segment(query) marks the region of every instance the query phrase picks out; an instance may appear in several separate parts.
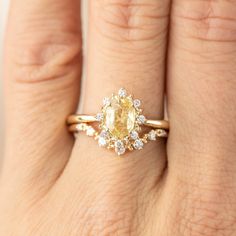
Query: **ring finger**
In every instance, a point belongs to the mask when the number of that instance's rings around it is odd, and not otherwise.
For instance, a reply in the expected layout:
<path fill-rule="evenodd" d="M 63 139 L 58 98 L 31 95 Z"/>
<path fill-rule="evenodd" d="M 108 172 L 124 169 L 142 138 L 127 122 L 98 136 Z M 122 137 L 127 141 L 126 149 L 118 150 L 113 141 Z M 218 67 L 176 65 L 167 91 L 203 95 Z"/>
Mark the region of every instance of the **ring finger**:
<path fill-rule="evenodd" d="M 84 94 L 82 107 L 83 113 L 90 114 L 95 114 L 99 111 L 101 102 L 103 97 L 109 96 L 119 88 L 126 87 L 127 91 L 142 100 L 145 115 L 149 118 L 159 119 L 163 118 L 163 102 L 166 41 L 168 25 L 169 4 L 169 0 L 161 1 L 152 0 L 146 1 L 142 0 L 134 1 L 104 1 L 90 1 L 90 5 L 89 9 L 90 15 L 88 53 L 88 63 L 87 78 L 84 88 Z M 153 169 L 156 176 L 161 173 L 165 165 L 165 146 L 163 142 L 156 142 L 146 146 L 144 151 L 132 152 L 131 165 L 143 171 L 148 170 L 150 174 Z M 98 147 L 94 142 L 87 137 L 81 136 L 79 139 L 79 145 L 76 145 L 74 155 L 71 161 L 76 162 L 83 168 L 83 158 L 86 154 L 86 159 L 101 166 L 98 156 L 102 156 L 107 159 L 105 156 L 113 156 L 114 153 Z M 108 160 L 112 166 L 114 161 L 114 157 Z M 133 156 L 143 156 L 134 161 Z M 91 141 L 92 149 L 86 150 Z"/>

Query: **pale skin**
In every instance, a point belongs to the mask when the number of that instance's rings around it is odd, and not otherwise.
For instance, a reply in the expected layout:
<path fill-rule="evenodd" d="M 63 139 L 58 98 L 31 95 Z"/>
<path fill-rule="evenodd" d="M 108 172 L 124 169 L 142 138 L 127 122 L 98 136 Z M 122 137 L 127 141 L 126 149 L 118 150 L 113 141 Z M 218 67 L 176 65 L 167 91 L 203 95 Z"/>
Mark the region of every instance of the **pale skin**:
<path fill-rule="evenodd" d="M 0 200 L 0 235 L 5 236 L 75 236 L 124 236 L 128 235 L 141 236 L 236 236 L 236 0 L 138 0 L 92 0 L 89 7 L 88 52 L 82 61 L 82 46 L 80 22 L 80 0 L 13 0 L 11 4 L 6 36 L 4 81 L 6 102 L 6 145 L 1 177 Z M 160 140 L 150 143 L 141 151 L 136 151 L 119 158 L 112 152 L 98 146 L 93 139 L 81 133 L 76 141 L 66 128 L 65 121 L 68 115 L 75 113 L 82 94 L 82 113 L 92 114 L 97 113 L 101 106 L 102 98 L 116 92 L 120 87 L 124 87 L 142 101 L 145 115 L 150 118 L 163 119 L 164 93 L 167 97 L 167 111 L 170 124 L 170 134 L 167 142 Z M 87 64 L 85 71 L 86 78 L 82 93 L 80 89 L 82 62 Z"/>

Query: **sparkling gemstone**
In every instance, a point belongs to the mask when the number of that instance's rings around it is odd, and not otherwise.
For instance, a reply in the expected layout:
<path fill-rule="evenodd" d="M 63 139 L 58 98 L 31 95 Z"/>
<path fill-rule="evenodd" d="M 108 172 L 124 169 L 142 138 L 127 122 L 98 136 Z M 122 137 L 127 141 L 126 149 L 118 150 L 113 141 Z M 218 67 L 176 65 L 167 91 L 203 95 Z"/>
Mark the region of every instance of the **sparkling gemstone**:
<path fill-rule="evenodd" d="M 107 131 L 103 130 L 102 130 L 99 136 L 105 138 L 107 138 L 109 134 L 108 133 Z"/>
<path fill-rule="evenodd" d="M 138 132 L 133 130 L 130 134 L 130 137 L 134 140 L 136 140 L 138 137 Z"/>
<path fill-rule="evenodd" d="M 120 147 L 124 146 L 123 142 L 121 140 L 117 140 L 115 143 L 115 147 Z"/>
<path fill-rule="evenodd" d="M 123 88 L 121 88 L 118 93 L 119 96 L 123 98 L 126 97 L 127 93 L 127 91 Z"/>
<path fill-rule="evenodd" d="M 86 132 L 87 135 L 90 136 L 94 136 L 95 132 L 95 130 L 91 127 L 89 127 Z"/>
<path fill-rule="evenodd" d="M 124 146 L 120 146 L 122 147 L 115 147 L 115 152 L 119 155 L 120 155 L 124 154 L 126 150 Z"/>
<path fill-rule="evenodd" d="M 129 135 L 130 132 L 134 129 L 135 123 L 136 111 L 132 103 L 132 99 L 128 97 L 120 99 L 116 97 L 111 98 L 111 103 L 104 111 L 104 124 L 112 136 L 118 139 L 124 139 L 124 137 Z"/>
<path fill-rule="evenodd" d="M 157 136 L 160 137 L 167 137 L 168 135 L 167 131 L 162 129 L 158 129 L 157 132 Z"/>
<path fill-rule="evenodd" d="M 148 138 L 149 140 L 154 141 L 156 140 L 156 132 L 153 130 L 151 130 L 148 134 Z"/>
<path fill-rule="evenodd" d="M 109 106 L 110 104 L 110 98 L 106 97 L 103 99 L 103 105 L 105 106 Z"/>
<path fill-rule="evenodd" d="M 120 155 L 124 154 L 125 150 L 124 144 L 121 140 L 117 140 L 115 143 L 115 152 L 119 155 Z"/>
<path fill-rule="evenodd" d="M 139 150 L 143 148 L 144 144 L 142 141 L 143 140 L 138 139 L 136 140 L 135 141 L 133 145 L 135 149 Z"/>
<path fill-rule="evenodd" d="M 135 99 L 133 102 L 135 108 L 136 108 L 140 107 L 141 103 L 142 102 L 138 99 Z"/>
<path fill-rule="evenodd" d="M 138 123 L 140 124 L 144 124 L 146 120 L 146 119 L 144 115 L 139 115 L 137 118 Z"/>
<path fill-rule="evenodd" d="M 86 125 L 81 123 L 76 125 L 76 129 L 79 131 L 84 131 L 86 127 Z"/>
<path fill-rule="evenodd" d="M 105 138 L 101 137 L 99 137 L 98 142 L 100 147 L 105 147 L 107 144 L 107 140 Z"/>
<path fill-rule="evenodd" d="M 95 117 L 97 121 L 102 121 L 103 119 L 103 113 L 98 113 Z"/>

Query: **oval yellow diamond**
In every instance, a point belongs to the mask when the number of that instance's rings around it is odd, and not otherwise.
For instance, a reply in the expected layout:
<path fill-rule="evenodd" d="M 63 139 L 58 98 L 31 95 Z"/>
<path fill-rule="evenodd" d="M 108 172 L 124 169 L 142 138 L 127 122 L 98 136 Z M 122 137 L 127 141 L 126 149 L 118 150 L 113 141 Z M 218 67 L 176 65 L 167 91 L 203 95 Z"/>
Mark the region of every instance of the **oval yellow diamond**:
<path fill-rule="evenodd" d="M 111 134 L 113 136 L 119 139 L 123 139 L 126 136 L 134 129 L 135 125 L 136 110 L 135 109 L 132 102 L 131 98 L 127 97 L 120 99 L 117 97 L 113 97 L 110 104 L 106 109 L 105 107 L 104 116 L 104 124 Z"/>

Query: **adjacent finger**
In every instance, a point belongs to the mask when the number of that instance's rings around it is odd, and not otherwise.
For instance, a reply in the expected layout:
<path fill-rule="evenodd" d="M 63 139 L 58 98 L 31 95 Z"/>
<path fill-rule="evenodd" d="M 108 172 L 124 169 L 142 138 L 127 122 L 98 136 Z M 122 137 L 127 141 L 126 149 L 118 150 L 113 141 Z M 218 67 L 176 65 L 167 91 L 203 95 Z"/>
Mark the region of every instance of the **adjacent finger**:
<path fill-rule="evenodd" d="M 6 146 L 5 166 L 4 170 L 7 177 L 7 183 L 12 179 L 16 182 L 18 181 L 29 180 L 34 182 L 40 179 L 39 184 L 42 188 L 46 188 L 45 181 L 42 181 L 42 175 L 47 175 L 46 181 L 52 182 L 60 173 L 68 159 L 72 147 L 73 141 L 66 129 L 65 122 L 67 115 L 73 112 L 76 108 L 78 101 L 81 65 L 81 43 L 80 20 L 80 9 L 78 0 L 60 1 L 45 0 L 31 1 L 13 0 L 11 6 L 8 27 L 6 38 L 6 62 L 5 75 L 6 109 L 6 131 L 7 135 Z"/>
<path fill-rule="evenodd" d="M 168 87 L 169 113 L 172 125 L 169 149 L 172 154 L 177 151 L 183 154 L 183 159 L 188 163 L 194 162 L 203 165 L 211 161 L 214 163 L 218 160 L 224 160 L 226 164 L 233 161 L 236 150 L 235 144 L 235 137 L 236 127 L 235 123 L 236 111 L 236 95 L 235 90 L 236 84 L 235 75 L 236 77 L 235 63 L 236 53 L 234 49 L 236 45 L 236 4 L 232 1 L 198 1 L 176 0 L 173 4 L 169 61 L 170 63 L 170 72 L 168 80 Z M 179 155 L 172 155 L 170 161 L 177 164 Z"/>
<path fill-rule="evenodd" d="M 177 211 L 189 218 L 185 220 L 186 225 L 184 233 L 189 234 L 193 232 L 207 232 L 213 235 L 215 229 L 219 229 L 224 234 L 232 221 L 235 216 L 235 208 L 233 208 L 236 176 L 236 161 L 235 157 L 236 151 L 236 125 L 235 121 L 236 113 L 236 71 L 235 66 L 236 50 L 236 1 L 223 1 L 198 0 L 194 1 L 184 0 L 173 0 L 170 40 L 168 89 L 168 105 L 171 130 L 168 142 L 168 161 L 170 181 L 168 195 L 181 199 L 182 204 Z M 220 214 L 227 209 L 227 217 Z"/>

